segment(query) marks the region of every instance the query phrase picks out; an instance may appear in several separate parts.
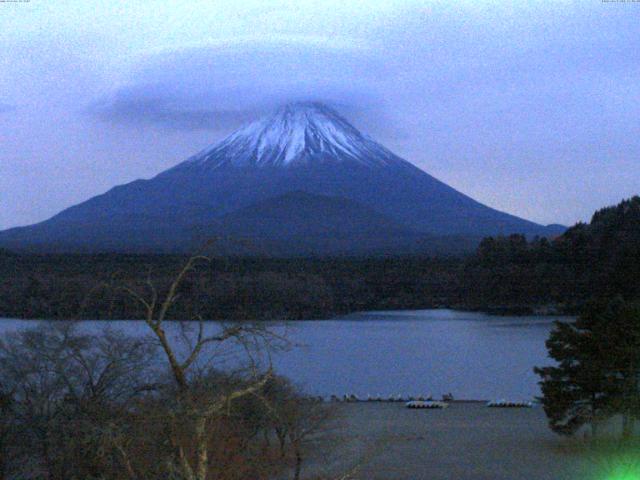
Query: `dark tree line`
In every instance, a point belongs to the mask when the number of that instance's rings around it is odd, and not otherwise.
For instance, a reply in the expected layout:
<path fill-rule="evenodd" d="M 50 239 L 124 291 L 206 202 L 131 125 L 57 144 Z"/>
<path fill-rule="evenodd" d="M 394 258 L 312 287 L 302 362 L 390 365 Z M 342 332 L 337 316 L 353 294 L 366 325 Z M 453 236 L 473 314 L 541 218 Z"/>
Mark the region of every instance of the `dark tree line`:
<path fill-rule="evenodd" d="M 611 298 L 619 294 L 627 300 L 640 298 L 640 197 L 634 197 L 615 206 L 602 209 L 594 214 L 589 224 L 580 223 L 567 230 L 563 235 L 551 240 L 539 238 L 528 241 L 521 235 L 485 239 L 481 243 L 476 253 L 467 260 L 463 270 L 459 295 L 465 304 L 474 308 L 487 310 L 496 309 L 529 311 L 533 307 L 551 306 L 564 313 L 577 313 L 593 298 Z"/>
<path fill-rule="evenodd" d="M 577 224 L 555 239 L 537 238 L 528 240 L 522 235 L 485 238 L 473 254 L 466 257 L 433 258 L 421 256 L 353 258 L 220 258 L 200 267 L 181 287 L 181 293 L 204 319 L 290 319 L 323 318 L 359 310 L 453 307 L 500 313 L 530 313 L 541 312 L 578 313 L 591 298 L 621 295 L 628 300 L 640 297 L 640 197 L 634 198 L 596 212 L 589 224 Z M 0 251 L 0 316 L 38 318 L 142 318 L 143 313 L 136 301 L 109 287 L 124 282 L 144 282 L 148 275 L 157 285 L 168 285 L 175 268 L 185 260 L 182 256 L 109 254 L 93 255 L 51 255 L 19 254 Z M 194 313 L 176 305 L 170 313 L 170 318 L 190 318 Z"/>
<path fill-rule="evenodd" d="M 454 259 L 408 258 L 330 259 L 271 259 L 249 258 L 214 259 L 210 263 L 199 265 L 196 270 L 180 287 L 180 294 L 186 300 L 172 307 L 168 317 L 176 319 L 192 318 L 196 314 L 208 319 L 251 319 L 256 320 L 326 318 L 339 314 L 362 310 L 400 308 L 427 308 L 445 305 L 455 295 L 459 262 Z M 21 255 L 0 253 L 0 316 L 24 318 L 73 319 L 78 317 L 97 319 L 140 319 L 144 313 L 137 302 L 117 287 L 124 283 L 144 285 L 149 277 L 161 289 L 168 288 L 177 266 L 186 261 L 182 256 L 105 254 L 101 255 Z"/>

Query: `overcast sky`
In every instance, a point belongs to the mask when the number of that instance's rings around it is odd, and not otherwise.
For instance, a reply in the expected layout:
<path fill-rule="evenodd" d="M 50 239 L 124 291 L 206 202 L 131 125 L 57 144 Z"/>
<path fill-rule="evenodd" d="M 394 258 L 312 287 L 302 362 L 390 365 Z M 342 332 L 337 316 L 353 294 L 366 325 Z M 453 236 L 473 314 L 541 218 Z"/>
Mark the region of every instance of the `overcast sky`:
<path fill-rule="evenodd" d="M 570 223 L 588 219 L 594 210 L 640 192 L 640 3 L 587 0 L 572 2 L 495 1 L 296 1 L 235 0 L 221 1 L 31 0 L 22 4 L 0 1 L 0 228 L 34 223 L 122 183 L 153 176 L 221 138 L 245 122 L 290 100 L 327 100 L 359 128 L 425 171 L 485 204 L 542 223 Z"/>

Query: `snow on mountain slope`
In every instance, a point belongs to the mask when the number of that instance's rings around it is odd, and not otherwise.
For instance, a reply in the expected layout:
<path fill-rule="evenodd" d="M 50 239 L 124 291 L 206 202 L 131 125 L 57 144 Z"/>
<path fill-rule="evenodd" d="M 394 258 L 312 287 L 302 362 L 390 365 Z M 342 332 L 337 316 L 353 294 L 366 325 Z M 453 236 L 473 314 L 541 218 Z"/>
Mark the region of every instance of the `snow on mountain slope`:
<path fill-rule="evenodd" d="M 384 147 L 362 134 L 332 109 L 322 104 L 314 102 L 301 102 L 287 105 L 281 108 L 274 114 L 256 121 L 239 130 L 220 142 L 191 157 L 185 164 L 197 165 L 213 169 L 227 165 L 239 167 L 252 166 L 264 167 L 271 166 L 287 167 L 307 164 L 311 162 L 352 162 L 364 166 L 381 166 L 404 162 Z"/>

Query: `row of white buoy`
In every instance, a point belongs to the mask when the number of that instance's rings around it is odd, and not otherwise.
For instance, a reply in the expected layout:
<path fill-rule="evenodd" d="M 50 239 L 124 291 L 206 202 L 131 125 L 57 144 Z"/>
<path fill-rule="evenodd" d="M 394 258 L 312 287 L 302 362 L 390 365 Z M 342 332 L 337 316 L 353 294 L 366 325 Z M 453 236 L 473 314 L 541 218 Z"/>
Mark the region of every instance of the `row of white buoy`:
<path fill-rule="evenodd" d="M 501 400 L 491 401 L 487 403 L 487 407 L 496 408 L 533 408 L 533 403 L 529 401 L 509 401 L 502 399 Z"/>
<path fill-rule="evenodd" d="M 405 407 L 412 409 L 443 409 L 448 407 L 449 405 L 448 403 L 440 401 L 432 401 L 434 400 L 426 401 L 421 401 L 418 400 L 406 402 Z"/>
<path fill-rule="evenodd" d="M 499 400 L 487 402 L 486 406 L 494 408 L 533 408 L 533 403 L 529 401 L 516 401 Z M 441 401 L 410 401 L 405 404 L 406 408 L 417 409 L 440 409 L 448 407 L 448 403 Z"/>
<path fill-rule="evenodd" d="M 330 402 L 342 402 L 346 403 L 365 402 L 394 402 L 405 403 L 406 408 L 419 409 L 440 409 L 448 407 L 448 403 L 454 401 L 453 395 L 449 394 L 443 395 L 441 401 L 434 400 L 432 395 L 413 397 L 404 397 L 400 395 L 384 397 L 382 396 L 373 396 L 369 395 L 365 398 L 361 398 L 354 394 L 345 394 L 341 396 L 331 395 Z M 529 401 L 513 401 L 501 399 L 487 402 L 485 406 L 495 408 L 533 408 L 533 403 Z"/>

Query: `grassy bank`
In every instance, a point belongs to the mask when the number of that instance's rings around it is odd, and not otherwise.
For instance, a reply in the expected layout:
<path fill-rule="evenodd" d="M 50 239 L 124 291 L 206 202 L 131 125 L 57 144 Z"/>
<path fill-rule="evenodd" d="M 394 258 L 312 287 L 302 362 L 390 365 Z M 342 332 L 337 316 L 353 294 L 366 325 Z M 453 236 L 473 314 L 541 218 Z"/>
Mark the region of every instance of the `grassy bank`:
<path fill-rule="evenodd" d="M 338 446 L 330 457 L 316 458 L 309 468 L 320 474 L 352 470 L 357 471 L 355 478 L 364 479 L 495 480 L 582 480 L 617 478 L 612 476 L 636 467 L 633 446 L 625 449 L 615 442 L 605 441 L 594 443 L 581 438 L 565 439 L 551 433 L 546 424 L 546 419 L 541 408 L 523 409 L 492 409 L 476 403 L 453 404 L 446 410 L 409 410 L 400 403 L 372 403 L 339 404 L 337 410 L 342 423 L 331 432 Z"/>

